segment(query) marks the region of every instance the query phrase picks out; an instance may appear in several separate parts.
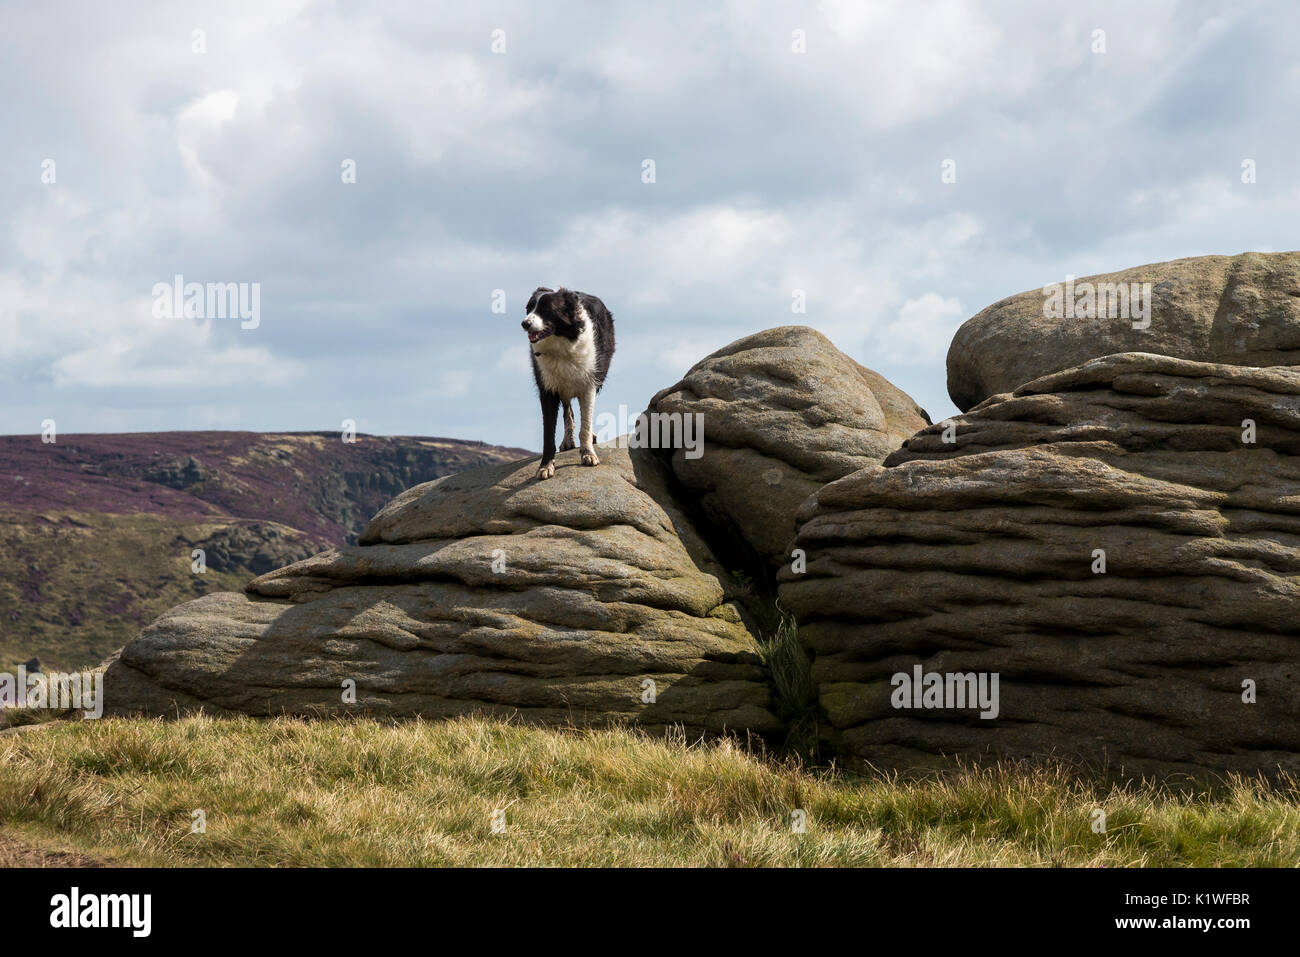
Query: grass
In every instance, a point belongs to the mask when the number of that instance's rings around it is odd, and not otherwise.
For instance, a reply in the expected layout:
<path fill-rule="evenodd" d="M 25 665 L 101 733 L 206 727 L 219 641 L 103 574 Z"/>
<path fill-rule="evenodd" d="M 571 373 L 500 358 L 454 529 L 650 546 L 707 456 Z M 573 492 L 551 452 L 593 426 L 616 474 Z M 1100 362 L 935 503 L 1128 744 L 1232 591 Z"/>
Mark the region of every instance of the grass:
<path fill-rule="evenodd" d="M 774 711 L 787 728 L 782 750 L 815 761 L 819 755 L 818 709 L 815 684 L 812 677 L 810 659 L 798 639 L 797 624 L 793 616 L 773 598 L 765 616 L 761 619 L 759 649 L 768 672 Z"/>
<path fill-rule="evenodd" d="M 1233 780 L 1201 795 L 1087 783 L 1055 769 L 998 768 L 909 781 L 803 767 L 792 758 L 773 758 L 731 739 L 706 743 L 651 738 L 632 730 L 551 730 L 480 719 L 403 723 L 193 718 L 176 721 L 120 719 L 63 723 L 0 737 L 0 830 L 38 845 L 43 842 L 123 863 L 186 866 L 490 865 L 771 866 L 1061 865 L 1066 866 L 1297 865 L 1300 861 L 1300 788 Z M 206 813 L 206 833 L 191 834 L 192 811 Z M 1105 834 L 1090 829 L 1096 807 L 1108 814 Z M 492 833 L 493 813 L 503 811 L 504 833 Z M 794 833 L 795 811 L 803 811 L 806 832 Z"/>
<path fill-rule="evenodd" d="M 736 598 L 747 617 L 747 623 L 756 636 L 759 653 L 767 670 L 773 711 L 787 728 L 779 750 L 815 762 L 820 758 L 817 696 L 811 669 L 811 660 L 799 641 L 796 619 L 780 603 L 773 589 L 763 582 L 761 568 L 758 583 L 754 576 L 742 569 L 734 569 L 729 572 L 734 586 Z"/>
<path fill-rule="evenodd" d="M 252 575 L 245 569 L 196 575 L 191 572 L 190 548 L 228 522 L 178 524 L 170 519 L 151 516 L 61 512 L 38 515 L 0 510 L 0 608 L 5 615 L 0 633 L 0 671 L 13 672 L 19 663 L 37 655 L 46 667 L 64 670 L 92 667 L 140 633 L 141 628 L 173 606 L 216 590 L 240 590 Z"/>

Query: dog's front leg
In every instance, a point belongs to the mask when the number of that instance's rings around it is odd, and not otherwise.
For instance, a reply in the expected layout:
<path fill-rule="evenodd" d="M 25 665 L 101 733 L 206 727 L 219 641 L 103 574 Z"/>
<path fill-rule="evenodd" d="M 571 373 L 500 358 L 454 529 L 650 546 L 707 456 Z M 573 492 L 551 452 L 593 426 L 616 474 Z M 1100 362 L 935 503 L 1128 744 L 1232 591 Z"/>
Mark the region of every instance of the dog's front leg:
<path fill-rule="evenodd" d="M 574 428 L 574 420 L 572 402 L 569 398 L 562 402 L 563 408 L 564 438 L 558 450 L 565 451 L 576 448 Z"/>
<path fill-rule="evenodd" d="M 596 466 L 600 461 L 594 449 L 595 438 L 592 426 L 596 389 L 593 384 L 587 388 L 580 397 L 580 406 L 581 426 L 580 435 L 582 464 L 586 466 Z"/>
<path fill-rule="evenodd" d="M 558 397 L 555 393 L 545 390 L 541 390 L 540 397 L 543 419 L 543 453 L 537 476 L 540 481 L 553 477 L 555 473 L 554 459 L 556 454 L 555 441 L 555 433 L 560 402 Z"/>

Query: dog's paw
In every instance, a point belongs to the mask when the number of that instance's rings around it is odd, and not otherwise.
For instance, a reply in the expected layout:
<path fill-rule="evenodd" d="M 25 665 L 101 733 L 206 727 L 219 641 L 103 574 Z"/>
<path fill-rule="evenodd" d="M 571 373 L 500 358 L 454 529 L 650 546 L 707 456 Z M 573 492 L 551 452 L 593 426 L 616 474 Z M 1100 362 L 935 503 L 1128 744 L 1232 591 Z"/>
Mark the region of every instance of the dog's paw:
<path fill-rule="evenodd" d="M 538 467 L 537 478 L 539 480 L 544 480 L 552 478 L 555 473 L 555 466 L 553 462 Z"/>
<path fill-rule="evenodd" d="M 598 466 L 600 461 L 594 449 L 582 451 L 581 459 L 584 466 Z"/>
<path fill-rule="evenodd" d="M 576 443 L 572 437 L 566 437 L 560 445 L 558 451 L 566 451 L 574 449 L 577 447 Z"/>

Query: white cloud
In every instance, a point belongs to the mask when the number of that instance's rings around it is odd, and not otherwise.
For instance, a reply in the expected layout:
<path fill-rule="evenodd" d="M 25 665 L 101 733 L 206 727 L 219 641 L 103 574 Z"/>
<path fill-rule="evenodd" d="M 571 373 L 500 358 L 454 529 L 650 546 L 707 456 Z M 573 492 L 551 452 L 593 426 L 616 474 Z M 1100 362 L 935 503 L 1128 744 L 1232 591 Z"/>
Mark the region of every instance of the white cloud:
<path fill-rule="evenodd" d="M 203 154 L 206 144 L 220 141 L 224 127 L 234 119 L 240 102 L 240 95 L 234 90 L 218 90 L 196 99 L 180 110 L 176 122 L 177 147 L 187 170 L 196 181 L 206 187 L 212 186 L 216 179 L 212 171 L 204 165 Z"/>
<path fill-rule="evenodd" d="M 817 6 L 838 42 L 838 52 L 853 58 L 854 64 L 845 68 L 855 80 L 849 91 L 871 90 L 871 95 L 860 97 L 860 114 L 873 126 L 885 127 L 908 123 L 951 110 L 956 104 L 982 90 L 1005 88 L 1016 74 L 1007 70 L 987 70 L 987 62 L 998 53 L 1000 35 L 995 16 L 988 8 L 955 0 L 921 3 L 904 0 L 874 0 L 868 4 L 854 0 L 821 0 Z"/>
<path fill-rule="evenodd" d="M 440 397 L 449 399 L 462 397 L 468 394 L 474 379 L 473 373 L 469 370 L 460 369 L 445 372 L 440 376 L 436 392 Z"/>
<path fill-rule="evenodd" d="M 149 361 L 151 352 L 123 339 L 102 346 L 66 354 L 52 364 L 54 384 L 59 388 L 77 387 L 135 389 L 176 389 L 199 393 L 250 384 L 277 385 L 292 381 L 302 375 L 301 363 L 276 359 L 264 347 L 230 346 L 209 349 L 205 347 L 206 336 L 202 336 L 196 347 L 199 353 L 165 363 Z"/>
<path fill-rule="evenodd" d="M 653 349 L 658 367 L 666 376 L 663 386 L 670 386 L 700 360 L 745 334 L 741 333 L 733 337 L 725 335 L 708 337 L 692 337 L 676 338 Z"/>
<path fill-rule="evenodd" d="M 513 343 L 501 351 L 494 368 L 500 372 L 506 372 L 518 375 L 529 375 L 531 367 L 526 348 L 526 341 L 521 334 L 519 342 Z"/>
<path fill-rule="evenodd" d="M 123 1 L 106 21 L 92 3 L 0 6 L 7 131 L 0 199 L 0 429 L 29 428 L 32 412 L 57 402 L 69 427 L 200 427 L 333 428 L 342 406 L 391 431 L 426 431 L 536 445 L 531 378 L 518 334 L 523 298 L 536 284 L 567 284 L 601 295 L 616 314 L 619 350 L 602 400 L 635 408 L 709 351 L 768 326 L 811 324 L 864 363 L 901 382 L 935 415 L 945 415 L 943 356 L 952 328 L 987 303 L 1061 276 L 1209 252 L 1292 247 L 1300 195 L 1291 166 L 1300 144 L 1297 126 L 1278 122 L 1300 87 L 1288 44 L 1300 12 L 1281 2 L 1207 18 L 1181 4 L 1097 2 L 1084 15 L 1025 0 L 994 4 L 825 1 L 815 8 L 739 1 L 712 8 L 503 3 L 492 8 L 396 0 L 380 10 L 299 0 L 232 0 L 204 11 Z M 177 272 L 199 281 L 261 281 L 266 317 L 258 330 L 181 321 L 157 328 L 136 314 L 142 295 Z M 510 316 L 486 312 L 494 288 L 507 289 Z M 1259 184 L 1238 182 L 1244 157 L 1259 161 Z M 58 185 L 40 184 L 38 162 L 58 161 Z M 958 183 L 940 184 L 939 161 L 958 159 Z M 658 183 L 640 183 L 640 161 L 658 159 Z M 358 184 L 339 182 L 342 159 L 358 160 Z M 490 31 L 507 30 L 509 53 L 491 54 Z M 1106 28 L 1108 53 L 1090 53 L 1090 31 Z M 790 52 L 792 28 L 808 30 L 808 53 Z M 190 51 L 194 27 L 207 29 L 207 54 Z M 807 292 L 807 314 L 791 313 L 792 290 Z M 572 55 L 578 32 L 589 53 Z"/>
<path fill-rule="evenodd" d="M 82 327 L 81 344 L 67 350 L 50 364 L 55 389 L 173 389 L 192 394 L 221 394 L 222 390 L 251 385 L 284 385 L 303 376 L 303 364 L 296 359 L 276 357 L 266 346 L 255 343 L 256 330 L 239 330 L 239 320 L 153 319 L 150 300 L 135 300 L 107 309 L 103 304 L 85 305 L 99 317 L 95 327 Z M 229 323 L 239 337 L 248 337 L 249 341 L 224 341 L 216 334 L 215 323 Z"/>
<path fill-rule="evenodd" d="M 896 363 L 932 365 L 943 361 L 951 338 L 968 315 L 956 297 L 944 297 L 937 293 L 928 292 L 920 296 L 906 300 L 898 311 L 896 318 L 877 332 L 875 346 L 879 356 Z"/>

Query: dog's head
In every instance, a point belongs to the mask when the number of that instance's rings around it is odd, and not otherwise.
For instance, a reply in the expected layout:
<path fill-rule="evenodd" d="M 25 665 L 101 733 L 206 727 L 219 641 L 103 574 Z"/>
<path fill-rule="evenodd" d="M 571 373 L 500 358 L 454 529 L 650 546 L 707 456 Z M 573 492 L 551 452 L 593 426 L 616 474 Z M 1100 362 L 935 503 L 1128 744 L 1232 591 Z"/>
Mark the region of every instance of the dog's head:
<path fill-rule="evenodd" d="M 521 322 L 530 342 L 536 344 L 552 335 L 571 340 L 577 339 L 583 327 L 583 313 L 576 294 L 572 291 L 562 288 L 554 291 L 540 286 L 531 296 L 526 307 L 526 318 Z"/>

